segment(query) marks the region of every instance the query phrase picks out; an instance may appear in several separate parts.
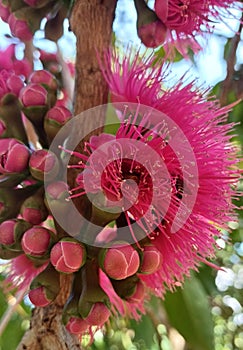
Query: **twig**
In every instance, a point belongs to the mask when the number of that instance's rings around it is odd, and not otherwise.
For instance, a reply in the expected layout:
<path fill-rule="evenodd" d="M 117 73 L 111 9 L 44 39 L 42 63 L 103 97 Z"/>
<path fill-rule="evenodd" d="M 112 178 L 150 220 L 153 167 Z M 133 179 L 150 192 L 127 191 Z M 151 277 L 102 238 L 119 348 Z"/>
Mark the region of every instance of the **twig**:
<path fill-rule="evenodd" d="M 226 60 L 227 64 L 227 74 L 225 79 L 222 83 L 221 86 L 222 86 L 219 98 L 220 102 L 222 106 L 226 105 L 228 102 L 228 95 L 232 87 L 233 77 L 235 71 L 234 68 L 236 61 L 236 53 L 240 40 L 240 35 L 242 30 L 243 22 L 243 13 L 242 15 L 238 31 L 232 39 L 230 39 L 230 47 L 228 56 Z"/>

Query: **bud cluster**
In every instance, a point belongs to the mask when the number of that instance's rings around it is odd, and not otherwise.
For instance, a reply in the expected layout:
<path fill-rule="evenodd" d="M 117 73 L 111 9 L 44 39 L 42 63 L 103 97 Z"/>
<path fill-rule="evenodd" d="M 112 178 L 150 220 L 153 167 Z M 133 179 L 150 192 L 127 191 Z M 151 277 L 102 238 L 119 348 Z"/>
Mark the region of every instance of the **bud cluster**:
<path fill-rule="evenodd" d="M 0 16 L 2 20 L 8 23 L 13 36 L 14 36 L 25 42 L 31 40 L 35 32 L 40 28 L 40 24 L 43 18 L 47 18 L 47 22 L 45 28 L 46 37 L 51 40 L 57 40 L 61 37 L 63 21 L 67 15 L 68 9 L 62 0 L 55 1 L 51 0 L 0 0 Z M 54 4 L 55 6 L 55 15 L 52 14 Z"/>

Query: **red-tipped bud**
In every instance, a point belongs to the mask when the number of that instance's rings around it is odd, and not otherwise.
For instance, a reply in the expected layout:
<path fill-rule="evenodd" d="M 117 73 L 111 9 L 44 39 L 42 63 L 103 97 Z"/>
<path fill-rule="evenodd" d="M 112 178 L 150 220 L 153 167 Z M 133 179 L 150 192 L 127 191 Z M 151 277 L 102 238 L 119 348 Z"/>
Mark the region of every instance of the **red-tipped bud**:
<path fill-rule="evenodd" d="M 65 200 L 69 195 L 68 189 L 69 190 L 67 183 L 62 181 L 58 181 L 50 184 L 46 187 L 46 195 L 48 198 L 48 200 L 59 200 L 63 199 Z"/>
<path fill-rule="evenodd" d="M 158 251 L 156 247 L 152 246 L 145 246 L 142 255 L 142 262 L 140 267 L 139 272 L 146 274 L 151 274 L 155 272 L 160 268 L 161 264 L 162 257 L 160 252 Z"/>
<path fill-rule="evenodd" d="M 39 193 L 36 194 L 32 196 L 31 196 L 25 200 L 21 207 L 21 208 L 20 212 L 24 220 L 34 225 L 38 225 L 46 219 L 48 215 L 48 212 L 45 206 L 44 201 L 43 194 Z"/>
<path fill-rule="evenodd" d="M 143 26 L 138 27 L 138 35 L 142 42 L 145 46 L 151 48 L 155 48 L 164 43 L 166 36 L 167 30 L 165 25 L 158 19 L 154 20 L 156 21 L 147 24 L 141 25 Z"/>
<path fill-rule="evenodd" d="M 89 325 L 94 326 L 102 326 L 109 318 L 111 314 L 109 309 L 108 308 L 105 304 L 101 302 L 96 302 L 98 303 L 93 304 L 88 315 L 85 319 L 85 320 Z"/>
<path fill-rule="evenodd" d="M 29 297 L 32 303 L 37 306 L 39 307 L 43 307 L 48 305 L 53 301 L 55 300 L 60 290 L 60 276 L 58 272 L 53 268 L 51 264 L 49 264 L 32 282 L 30 287 L 31 291 L 29 293 Z"/>
<path fill-rule="evenodd" d="M 0 4 L 0 17 L 3 21 L 7 23 L 11 12 L 10 13 L 10 8 L 9 4 L 6 3 L 6 4 L 1 1 Z"/>
<path fill-rule="evenodd" d="M 45 106 L 48 102 L 48 93 L 46 89 L 42 86 L 39 84 L 32 83 L 23 88 L 20 93 L 20 99 L 24 107 L 39 106 Z"/>
<path fill-rule="evenodd" d="M 44 149 L 41 149 L 36 151 L 32 153 L 29 163 L 30 171 L 33 177 L 39 180 L 43 181 L 46 173 L 47 175 L 48 173 L 48 179 L 54 178 L 57 174 L 59 169 L 59 165 L 58 160 L 54 153 Z"/>
<path fill-rule="evenodd" d="M 29 82 L 33 84 L 43 84 L 48 90 L 48 88 L 52 90 L 57 90 L 58 86 L 56 78 L 49 72 L 46 70 L 37 70 L 39 71 L 35 71 L 30 75 L 29 80 Z"/>
<path fill-rule="evenodd" d="M 31 256 L 32 257 L 42 257 L 47 254 L 50 246 L 51 240 L 51 235 L 50 231 L 43 227 L 39 226 L 35 226 L 25 232 L 22 238 L 21 245 L 22 243 L 22 248 L 25 253 L 26 254 Z"/>
<path fill-rule="evenodd" d="M 19 96 L 19 94 L 24 85 L 24 83 L 22 79 L 18 76 L 14 74 L 11 74 L 6 83 L 7 83 L 7 86 L 10 92 L 17 96 Z"/>
<path fill-rule="evenodd" d="M 8 19 L 8 23 L 11 31 L 14 36 L 19 38 L 20 40 L 27 41 L 31 40 L 33 36 L 33 34 L 28 24 L 27 20 L 22 18 L 18 18 L 18 15 L 14 12 L 15 13 L 11 13 Z"/>
<path fill-rule="evenodd" d="M 0 225 L 0 244 L 7 245 L 11 245 L 13 244 L 15 240 L 14 233 L 14 229 L 16 222 L 13 220 L 9 220 L 4 222 Z"/>
<path fill-rule="evenodd" d="M 127 244 L 122 245 L 115 245 L 111 248 L 105 249 L 101 251 L 100 256 L 100 263 L 103 270 L 111 279 L 121 280 L 133 275 L 137 272 L 140 264 L 139 256 L 136 250 L 131 246 Z"/>
<path fill-rule="evenodd" d="M 127 298 L 127 301 L 133 303 L 138 303 L 144 300 L 145 290 L 144 285 L 140 280 L 136 285 L 135 289 L 132 295 Z"/>
<path fill-rule="evenodd" d="M 0 142 L 0 173 L 4 174 L 9 173 L 20 173 L 24 171 L 27 167 L 28 166 L 29 154 L 29 149 L 23 144 L 15 139 L 8 138 L 10 139 L 1 139 Z"/>
<path fill-rule="evenodd" d="M 149 47 L 154 48 L 160 45 L 165 41 L 167 32 L 167 28 L 160 20 L 157 16 L 155 12 L 148 7 L 144 0 L 135 0 L 135 4 L 137 12 L 137 29 L 138 35 L 145 46 Z"/>
<path fill-rule="evenodd" d="M 29 292 L 29 298 L 30 300 L 35 306 L 40 307 L 44 307 L 50 304 L 53 300 L 54 299 L 49 297 L 45 287 L 44 286 L 40 286 L 39 288 L 33 289 Z"/>
<path fill-rule="evenodd" d="M 50 140 L 52 140 L 56 135 L 59 131 L 62 126 L 64 125 L 70 120 L 72 115 L 69 109 L 68 109 L 63 106 L 55 106 L 47 112 L 47 113 L 44 120 L 44 128 Z"/>
<path fill-rule="evenodd" d="M 89 326 L 86 321 L 81 318 L 77 317 L 71 317 L 66 325 L 66 329 L 72 334 L 80 335 L 86 333 L 89 327 Z"/>
<path fill-rule="evenodd" d="M 23 235 L 25 231 L 29 229 L 31 226 L 30 224 L 22 220 L 17 219 L 13 219 L 11 220 L 7 220 L 1 223 L 0 226 L 0 244 L 7 246 L 10 250 L 18 251 L 22 251 L 20 242 Z"/>
<path fill-rule="evenodd" d="M 57 271 L 65 273 L 72 273 L 78 271 L 84 264 L 86 260 L 86 251 L 84 245 L 83 245 L 74 239 L 70 238 L 64 238 L 56 244 L 53 247 L 51 251 L 50 258 L 51 262 Z"/>

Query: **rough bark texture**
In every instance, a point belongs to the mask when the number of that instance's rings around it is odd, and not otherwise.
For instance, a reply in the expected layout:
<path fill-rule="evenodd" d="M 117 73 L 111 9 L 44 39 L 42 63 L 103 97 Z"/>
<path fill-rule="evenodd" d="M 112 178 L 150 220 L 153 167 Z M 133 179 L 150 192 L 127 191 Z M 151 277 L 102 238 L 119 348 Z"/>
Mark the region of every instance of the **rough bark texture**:
<path fill-rule="evenodd" d="M 74 5 L 70 19 L 71 29 L 75 34 L 77 38 L 76 88 L 75 89 L 75 115 L 87 109 L 98 105 L 107 103 L 108 89 L 100 71 L 97 59 L 97 51 L 101 54 L 110 44 L 111 40 L 112 26 L 116 4 L 117 0 L 77 0 Z M 62 288 L 58 297 L 52 305 L 44 308 L 36 308 L 33 312 L 30 329 L 26 333 L 18 347 L 17 350 L 74 350 L 81 349 L 78 339 L 70 335 L 62 324 L 61 319 L 63 306 L 70 292 L 71 280 L 71 276 L 62 276 L 61 284 Z M 94 118 L 89 120 L 89 126 L 82 123 L 81 127 L 85 130 L 89 127 L 95 127 L 98 119 L 105 117 L 97 114 Z M 75 174 L 70 172 L 71 184 L 74 180 Z M 82 141 L 77 148 L 82 149 Z M 76 202 L 76 206 L 83 204 Z"/>

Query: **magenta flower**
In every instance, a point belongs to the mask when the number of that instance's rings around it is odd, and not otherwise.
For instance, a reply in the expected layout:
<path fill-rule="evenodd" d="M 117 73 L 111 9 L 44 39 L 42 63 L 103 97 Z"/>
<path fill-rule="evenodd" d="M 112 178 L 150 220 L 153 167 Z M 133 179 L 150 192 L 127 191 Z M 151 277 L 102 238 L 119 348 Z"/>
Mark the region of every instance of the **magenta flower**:
<path fill-rule="evenodd" d="M 126 57 L 121 64 L 116 56 L 109 53 L 106 59 L 105 77 L 110 87 L 112 99 L 116 101 L 126 101 L 127 108 L 121 119 L 121 125 L 115 136 L 103 134 L 91 137 L 86 149 L 90 154 L 74 154 L 82 160 L 78 165 L 73 167 L 80 168 L 80 173 L 77 178 L 77 187 L 73 189 L 71 197 L 86 195 L 95 200 L 97 194 L 102 199 L 100 209 L 119 208 L 121 215 L 116 221 L 118 233 L 120 220 L 127 223 L 128 231 L 139 249 L 144 250 L 144 260 L 140 268 L 149 274 L 138 274 L 140 280 L 156 294 L 163 295 L 166 286 L 172 289 L 178 281 L 183 281 L 185 275 L 189 275 L 190 269 L 196 269 L 200 262 L 206 262 L 206 258 L 214 256 L 216 243 L 215 238 L 220 236 L 219 227 L 226 228 L 228 220 L 234 220 L 232 199 L 236 194 L 236 187 L 239 177 L 235 150 L 230 141 L 229 133 L 233 125 L 225 123 L 229 107 L 219 108 L 218 101 L 211 100 L 207 101 L 205 92 L 197 90 L 192 82 L 186 86 L 180 81 L 173 87 L 165 91 L 161 90 L 162 68 L 151 64 L 153 60 L 147 59 L 144 65 L 137 55 L 130 65 L 130 57 Z M 150 108 L 134 107 L 129 102 L 137 102 L 157 109 L 153 113 Z M 147 255 L 153 255 L 154 265 L 147 261 Z M 117 108 L 120 114 L 121 103 Z"/>
<path fill-rule="evenodd" d="M 180 49 L 180 40 L 182 45 L 185 38 L 191 38 L 191 44 L 194 40 L 196 47 L 198 46 L 195 37 L 196 34 L 202 34 L 201 26 L 204 25 L 209 30 L 211 29 L 215 21 L 221 21 L 226 15 L 222 12 L 227 9 L 229 15 L 229 9 L 238 5 L 232 3 L 234 1 L 226 0 L 211 0 L 207 1 L 193 0 L 155 0 L 155 12 L 168 29 L 168 40 L 173 42 Z M 175 43 L 178 39 L 179 43 Z M 181 48 L 183 49 L 183 44 Z"/>

